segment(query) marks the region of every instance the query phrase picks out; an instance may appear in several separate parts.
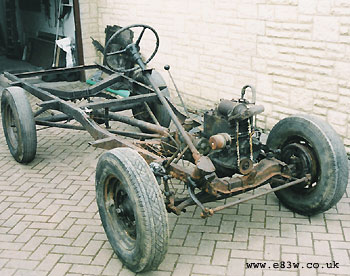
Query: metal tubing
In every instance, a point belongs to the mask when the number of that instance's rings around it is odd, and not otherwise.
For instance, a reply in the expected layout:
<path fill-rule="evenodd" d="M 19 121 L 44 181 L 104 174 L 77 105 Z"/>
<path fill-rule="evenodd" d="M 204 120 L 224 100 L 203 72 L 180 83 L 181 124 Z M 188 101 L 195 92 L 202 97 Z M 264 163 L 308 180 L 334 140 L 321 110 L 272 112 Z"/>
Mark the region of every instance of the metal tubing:
<path fill-rule="evenodd" d="M 161 138 L 161 136 L 156 134 L 140 133 L 133 132 L 129 132 L 113 130 L 109 130 L 111 133 L 127 137 L 138 139 L 148 139 Z"/>
<path fill-rule="evenodd" d="M 267 191 L 241 199 L 225 205 L 219 206 L 213 209 L 212 208 L 212 212 L 216 212 L 222 210 L 226 208 L 231 207 L 250 200 L 270 193 L 275 192 L 279 190 L 287 188 L 294 185 L 299 184 L 305 181 L 307 181 L 310 179 L 307 177 L 303 177 L 303 178 L 284 184 L 275 188 L 270 189 Z"/>
<path fill-rule="evenodd" d="M 128 117 L 129 116 L 126 116 L 118 114 L 109 114 L 109 118 L 113 120 L 118 121 L 131 125 L 141 128 L 143 128 L 153 132 L 158 133 L 164 136 L 168 136 L 168 129 L 163 127 L 140 120 Z"/>
<path fill-rule="evenodd" d="M 189 186 L 191 185 L 188 185 L 188 191 L 191 198 L 197 205 L 198 206 L 202 209 L 203 212 L 206 212 L 206 208 L 204 206 L 198 199 L 195 195 L 193 190 L 194 189 Z"/>
<path fill-rule="evenodd" d="M 144 105 L 147 110 L 153 121 L 156 125 L 160 126 L 160 124 L 155 116 L 153 112 L 149 106 L 145 101 L 144 104 Z"/>
<path fill-rule="evenodd" d="M 142 103 L 143 102 L 152 102 L 157 101 L 157 95 L 153 94 L 146 94 L 142 95 L 139 95 L 133 96 L 126 98 L 111 100 L 100 102 L 94 103 L 96 102 L 90 103 L 89 103 L 83 106 L 84 107 L 91 109 L 100 109 L 104 108 L 109 107 L 111 111 L 117 111 L 115 108 L 117 108 L 118 105 L 122 108 L 118 110 L 119 111 L 129 109 L 131 108 L 123 108 L 124 106 L 129 105 L 135 105 L 135 106 Z"/>
<path fill-rule="evenodd" d="M 42 108 L 38 110 L 33 114 L 34 118 L 38 116 L 48 110 L 47 108 Z"/>
<path fill-rule="evenodd" d="M 183 127 L 173 111 L 165 98 L 153 80 L 151 76 L 151 72 L 145 71 L 145 75 L 149 81 L 154 90 L 158 97 L 161 102 L 167 110 L 178 130 L 181 134 L 192 153 L 192 155 L 196 163 L 200 158 L 201 156 L 200 154 L 192 142 L 191 138 L 189 136 Z"/>
<path fill-rule="evenodd" d="M 72 117 L 65 114 L 55 114 L 57 115 L 47 116 L 49 117 L 44 117 L 40 118 L 40 121 L 53 122 L 57 122 L 66 121 L 72 119 Z"/>
<path fill-rule="evenodd" d="M 59 68 L 55 69 L 43 70 L 31 72 L 27 72 L 23 73 L 15 74 L 16 77 L 21 78 L 28 78 L 37 76 L 41 76 L 46 75 L 63 73 L 78 72 L 84 70 L 86 70 L 100 68 L 96 65 L 80 65 L 82 66 L 78 66 L 70 68 Z"/>
<path fill-rule="evenodd" d="M 85 130 L 85 128 L 81 126 L 79 126 L 68 124 L 59 123 L 44 121 L 39 120 L 35 120 L 36 125 L 52 127 L 63 128 L 68 129 L 81 130 Z"/>
<path fill-rule="evenodd" d="M 168 72 L 168 73 L 170 77 L 176 91 L 178 96 L 185 111 L 188 118 L 190 118 L 190 115 L 186 106 L 185 105 L 181 95 L 174 80 L 172 75 L 170 71 L 170 66 L 166 67 L 163 68 L 169 68 L 165 70 Z"/>
<path fill-rule="evenodd" d="M 178 163 L 178 162 L 182 157 L 188 149 L 188 144 L 177 157 L 174 161 L 174 163 Z"/>
<path fill-rule="evenodd" d="M 160 138 L 160 136 L 155 134 L 142 133 L 138 133 L 121 131 L 113 130 L 109 130 L 109 132 L 115 134 L 127 137 L 138 139 L 149 139 Z M 87 130 L 83 127 L 69 124 L 58 123 L 46 121 L 39 120 L 35 120 L 36 125 L 51 127 L 55 127 L 60 128 L 78 130 Z"/>

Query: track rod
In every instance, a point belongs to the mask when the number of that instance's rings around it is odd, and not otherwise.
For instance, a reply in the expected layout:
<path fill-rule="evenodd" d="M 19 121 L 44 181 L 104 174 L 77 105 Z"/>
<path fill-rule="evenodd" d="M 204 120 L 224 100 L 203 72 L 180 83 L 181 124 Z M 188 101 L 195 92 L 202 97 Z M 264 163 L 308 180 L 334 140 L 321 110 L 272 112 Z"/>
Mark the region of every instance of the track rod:
<path fill-rule="evenodd" d="M 299 184 L 310 180 L 310 176 L 307 176 L 302 178 L 291 182 L 286 183 L 275 188 L 270 189 L 264 192 L 254 195 L 235 201 L 221 206 L 219 206 L 213 209 L 209 209 L 207 214 L 201 213 L 201 217 L 205 218 L 214 214 L 214 213 L 230 207 L 232 207 L 239 204 L 256 198 L 274 192 L 287 188 L 291 186 Z"/>

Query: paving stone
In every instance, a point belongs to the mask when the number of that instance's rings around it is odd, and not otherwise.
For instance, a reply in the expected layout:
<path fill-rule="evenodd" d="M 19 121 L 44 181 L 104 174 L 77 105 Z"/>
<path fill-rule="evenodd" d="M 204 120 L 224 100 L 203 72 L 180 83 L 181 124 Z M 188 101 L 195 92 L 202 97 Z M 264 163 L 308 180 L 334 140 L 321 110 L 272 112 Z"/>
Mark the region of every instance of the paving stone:
<path fill-rule="evenodd" d="M 50 271 L 57 263 L 61 258 L 62 256 L 58 254 L 53 254 L 49 253 L 51 254 L 47 254 L 43 260 L 41 262 L 37 268 L 37 270 L 42 271 Z"/>
<path fill-rule="evenodd" d="M 243 250 L 239 250 L 234 249 L 230 251 L 232 252 L 231 253 L 230 257 L 233 258 L 252 258 L 262 260 L 263 258 L 263 251 L 257 251 Z"/>
<path fill-rule="evenodd" d="M 199 264 L 209 264 L 211 259 L 211 257 L 205 256 L 187 255 L 183 254 L 179 256 L 178 262 L 182 263 Z"/>
<path fill-rule="evenodd" d="M 190 231 L 191 232 L 208 233 L 217 233 L 218 231 L 218 227 L 212 226 L 202 226 L 196 225 L 192 225 L 191 224 L 189 232 Z"/>
<path fill-rule="evenodd" d="M 248 249 L 251 250 L 258 250 L 262 251 L 264 249 L 264 245 L 265 237 L 263 236 L 256 236 L 251 235 L 250 237 L 249 235 Z"/>
<path fill-rule="evenodd" d="M 227 275 L 232 275 L 243 276 L 245 271 L 246 264 L 246 260 L 241 258 L 233 258 L 235 259 L 230 259 L 229 262 L 227 269 Z"/>
<path fill-rule="evenodd" d="M 51 249 L 55 246 L 46 244 L 42 244 L 30 255 L 29 259 L 34 260 L 43 260 L 46 256 L 51 250 Z"/>
<path fill-rule="evenodd" d="M 235 222 L 231 221 L 227 221 L 223 220 L 220 225 L 219 229 L 219 233 L 233 233 L 235 226 Z"/>
<path fill-rule="evenodd" d="M 12 269 L 4 268 L 1 270 L 2 275 L 6 276 L 10 276 L 15 274 L 16 273 L 16 269 Z"/>
<path fill-rule="evenodd" d="M 215 245 L 215 241 L 209 240 L 201 240 L 198 248 L 197 255 L 203 255 L 212 256 Z"/>
<path fill-rule="evenodd" d="M 178 254 L 170 254 L 170 253 L 166 255 L 163 261 L 158 268 L 158 270 L 165 271 L 173 271 L 176 263 L 177 263 L 178 258 Z"/>
<path fill-rule="evenodd" d="M 263 210 L 255 210 L 254 208 L 254 204 L 253 207 L 251 218 L 251 221 L 258 222 L 264 222 L 265 220 L 265 216 L 266 212 Z"/>
<path fill-rule="evenodd" d="M 185 246 L 194 247 L 198 247 L 199 243 L 201 239 L 202 235 L 201 233 L 188 233 L 188 234 L 185 240 L 184 245 Z"/>
<path fill-rule="evenodd" d="M 233 241 L 248 241 L 249 232 L 248 229 L 242 228 L 235 228 L 234 231 Z"/>
<path fill-rule="evenodd" d="M 264 250 L 264 259 L 267 260 L 280 260 L 281 256 L 281 252 L 280 245 L 270 244 L 266 244 Z"/>
<path fill-rule="evenodd" d="M 93 275 L 100 275 L 103 270 L 103 267 L 101 266 L 91 265 L 87 265 L 73 264 L 69 271 L 69 272 L 86 274 Z"/>
<path fill-rule="evenodd" d="M 39 263 L 39 261 L 26 260 L 10 259 L 6 264 L 6 268 L 24 269 L 30 270 L 34 270 L 35 268 Z"/>
<path fill-rule="evenodd" d="M 182 247 L 174 246 L 169 246 L 168 248 L 168 252 L 171 253 L 186 254 L 190 254 L 195 255 L 197 251 L 197 248 L 195 247 L 188 247 L 180 246 Z"/>
<path fill-rule="evenodd" d="M 21 259 L 24 260 L 28 259 L 28 257 L 30 254 L 30 252 L 23 251 L 9 250 L 2 250 L 0 254 L 0 258 L 16 259 L 21 260 Z M 1 260 L 0 262 L 1 264 Z"/>
<path fill-rule="evenodd" d="M 187 276 L 191 275 L 191 273 L 193 265 L 191 264 L 177 263 L 174 270 L 172 275 L 175 276 Z"/>
<path fill-rule="evenodd" d="M 53 268 L 49 274 L 47 275 L 50 276 L 62 276 L 66 275 L 66 274 L 69 270 L 71 266 L 71 264 L 69 264 L 57 263 Z"/>
<path fill-rule="evenodd" d="M 336 241 L 340 241 L 344 240 L 344 236 L 342 234 L 328 233 L 312 233 L 313 239 L 329 241 L 333 240 Z"/>
<path fill-rule="evenodd" d="M 113 258 L 111 259 L 110 259 L 108 263 L 105 267 L 103 271 L 103 275 L 117 275 L 120 270 L 121 272 L 121 270 L 123 266 L 119 259 Z"/>
<path fill-rule="evenodd" d="M 350 263 L 350 255 L 349 255 L 347 250 L 341 249 L 333 249 L 331 250 L 332 252 L 333 260 L 340 263 L 341 266 L 346 265 Z"/>
<path fill-rule="evenodd" d="M 31 238 L 21 249 L 21 250 L 28 251 L 32 251 L 36 250 L 36 249 L 42 242 L 45 238 L 43 237 L 37 237 L 35 236 Z"/>
<path fill-rule="evenodd" d="M 189 225 L 176 225 L 172 233 L 172 238 L 183 238 L 183 240 L 186 236 L 189 228 Z"/>
<path fill-rule="evenodd" d="M 230 250 L 226 249 L 215 249 L 212 259 L 212 260 L 211 264 L 214 265 L 226 266 L 227 265 L 230 253 Z"/>
<path fill-rule="evenodd" d="M 195 264 L 193 268 L 193 273 L 203 274 L 210 275 L 225 275 L 226 271 L 226 267 L 221 266 L 209 265 L 201 265 Z"/>
<path fill-rule="evenodd" d="M 206 233 L 202 238 L 202 240 L 206 240 L 221 241 L 231 241 L 232 239 L 232 234 L 220 234 Z"/>
<path fill-rule="evenodd" d="M 93 256 L 97 254 L 97 253 L 100 249 L 103 244 L 103 242 L 102 241 L 98 241 L 90 240 L 90 241 L 86 246 L 84 250 L 83 250 L 81 254 L 84 255 L 91 255 Z"/>
<path fill-rule="evenodd" d="M 92 260 L 92 257 L 90 256 L 74 255 L 70 255 L 66 254 L 61 258 L 61 262 L 65 263 L 80 264 L 90 264 Z"/>
<path fill-rule="evenodd" d="M 296 245 L 296 239 L 289 238 L 273 237 L 265 237 L 265 241 L 268 245 L 270 243 L 272 244 L 289 245 Z"/>

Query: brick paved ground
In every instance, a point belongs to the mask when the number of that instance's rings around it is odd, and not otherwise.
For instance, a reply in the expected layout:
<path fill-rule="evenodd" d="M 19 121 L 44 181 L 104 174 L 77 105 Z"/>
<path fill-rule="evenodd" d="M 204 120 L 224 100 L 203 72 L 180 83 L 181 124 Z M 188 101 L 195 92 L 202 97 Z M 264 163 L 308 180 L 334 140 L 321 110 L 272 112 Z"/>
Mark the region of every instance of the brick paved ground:
<path fill-rule="evenodd" d="M 8 150 L 1 128 L 0 133 L 0 275 L 134 275 L 125 268 L 113 253 L 102 228 L 95 200 L 94 180 L 95 168 L 98 157 L 104 151 L 87 146 L 91 138 L 82 131 L 76 131 L 49 129 L 38 131 L 38 152 L 35 160 L 30 165 L 21 165 L 15 162 Z M 323 214 L 310 218 L 295 214 L 281 206 L 273 194 L 242 204 L 236 208 L 225 210 L 206 220 L 201 219 L 197 208 L 189 208 L 188 212 L 179 217 L 168 215 L 171 228 L 169 249 L 165 259 L 157 271 L 144 275 L 266 275 L 270 276 L 279 275 L 350 275 L 350 188 L 347 194 L 336 207 Z M 272 269 L 273 262 L 281 261 L 300 262 L 303 269 Z M 312 269 L 305 268 L 307 263 L 319 263 L 323 266 L 333 260 L 339 263 L 339 268 L 330 269 L 326 268 Z M 270 269 L 246 269 L 246 262 L 266 262 Z"/>

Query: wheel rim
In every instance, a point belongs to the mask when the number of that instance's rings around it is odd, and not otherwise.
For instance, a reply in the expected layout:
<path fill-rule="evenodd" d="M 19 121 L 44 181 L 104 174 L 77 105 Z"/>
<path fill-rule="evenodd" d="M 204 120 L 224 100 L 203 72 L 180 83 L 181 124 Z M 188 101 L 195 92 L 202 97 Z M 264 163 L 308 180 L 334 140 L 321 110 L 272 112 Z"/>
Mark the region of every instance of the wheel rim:
<path fill-rule="evenodd" d="M 112 227 L 114 233 L 116 237 L 120 237 L 120 241 L 125 248 L 131 249 L 135 247 L 137 236 L 136 222 L 134 210 L 134 206 L 127 192 L 123 183 L 118 179 L 114 176 L 110 176 L 106 179 L 105 186 L 104 201 L 107 214 L 107 218 L 109 223 Z"/>
<path fill-rule="evenodd" d="M 282 148 L 281 155 L 281 160 L 290 166 L 293 177 L 298 178 L 305 177 L 308 173 L 311 177 L 311 181 L 307 183 L 303 182 L 290 188 L 292 190 L 299 193 L 308 193 L 315 189 L 319 178 L 319 166 L 315 151 L 307 141 L 300 139 L 301 140 L 291 142 L 286 145 Z"/>
<path fill-rule="evenodd" d="M 17 149 L 18 149 L 19 142 L 18 129 L 16 123 L 15 116 L 14 118 L 13 112 L 10 106 L 10 105 L 7 104 L 5 107 L 4 112 L 5 110 L 4 118 L 5 116 L 5 129 L 8 136 L 8 140 L 10 143 L 12 148 Z"/>

